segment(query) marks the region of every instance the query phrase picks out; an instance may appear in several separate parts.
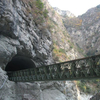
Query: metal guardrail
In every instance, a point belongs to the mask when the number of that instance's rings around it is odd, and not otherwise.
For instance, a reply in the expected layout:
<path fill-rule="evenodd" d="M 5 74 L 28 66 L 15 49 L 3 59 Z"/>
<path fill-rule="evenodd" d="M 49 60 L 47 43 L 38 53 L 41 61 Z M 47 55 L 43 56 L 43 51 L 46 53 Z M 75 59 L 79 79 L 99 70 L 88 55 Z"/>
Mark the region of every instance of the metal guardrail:
<path fill-rule="evenodd" d="M 40 81 L 54 81 L 58 80 L 56 81 L 67 80 L 72 80 L 87 79 L 96 78 L 100 78 L 100 55 L 96 55 L 96 56 L 89 57 L 80 59 L 78 59 L 70 61 L 59 63 L 46 66 L 39 67 L 37 68 L 33 68 L 22 70 L 17 71 L 13 72 L 8 72 L 9 80 L 17 82 L 23 82 Z"/>

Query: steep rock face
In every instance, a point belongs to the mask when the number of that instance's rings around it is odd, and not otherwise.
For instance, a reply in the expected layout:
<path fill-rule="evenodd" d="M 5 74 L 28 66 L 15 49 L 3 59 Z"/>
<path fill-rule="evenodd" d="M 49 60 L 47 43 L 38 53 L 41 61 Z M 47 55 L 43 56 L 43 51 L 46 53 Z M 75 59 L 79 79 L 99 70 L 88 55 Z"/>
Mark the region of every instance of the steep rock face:
<path fill-rule="evenodd" d="M 54 10 L 62 16 L 73 17 L 74 17 L 76 16 L 69 11 L 61 10 L 59 8 L 55 7 L 54 6 Z"/>
<path fill-rule="evenodd" d="M 48 10 L 49 12 L 50 10 L 49 15 L 50 21 L 47 22 L 50 23 L 51 27 L 50 32 L 51 30 L 52 35 L 53 45 L 53 53 L 54 61 L 60 62 L 67 61 L 72 59 L 81 58 L 82 56 L 77 50 L 77 48 L 73 43 L 64 25 L 63 21 L 63 17 L 57 12 L 59 10 L 57 10 L 58 8 L 55 10 L 49 7 Z M 67 13 L 65 16 L 69 17 L 68 16 Z M 63 11 L 62 12 L 63 14 Z"/>
<path fill-rule="evenodd" d="M 2 62 L 0 62 L 0 65 L 4 60 L 8 60 L 7 63 L 14 55 L 18 54 L 19 55 L 24 55 L 28 57 L 33 58 L 35 61 L 35 57 L 39 60 L 40 64 L 41 62 L 48 63 L 48 61 L 52 61 L 50 59 L 51 56 L 52 58 L 50 48 L 52 43 L 51 40 L 51 35 L 49 31 L 47 30 L 43 33 L 41 33 L 41 32 L 35 24 L 34 20 L 33 22 L 34 17 L 30 15 L 27 16 L 25 10 L 27 7 L 27 5 L 21 1 L 15 0 L 17 1 L 11 1 L 7 0 L 9 1 L 1 1 L 0 8 L 1 6 L 1 12 L 0 10 L 1 15 L 0 22 L 0 40 L 1 42 L 0 47 L 0 51 L 3 51 L 3 53 L 1 52 L 0 56 L 2 60 Z M 10 57 L 10 59 L 9 59 L 9 55 Z M 8 59 L 5 58 L 7 57 Z M 3 55 L 4 54 L 6 55 Z"/>
<path fill-rule="evenodd" d="M 74 81 L 70 81 L 66 82 L 66 93 L 65 93 L 67 97 L 68 100 L 79 100 L 77 91 L 78 91 L 76 87 L 76 85 Z"/>
<path fill-rule="evenodd" d="M 34 16 L 30 15 L 32 14 L 27 15 L 25 11 L 30 6 L 26 4 L 21 0 L 1 0 L 0 3 L 0 78 L 0 100 L 31 100 L 43 100 L 43 97 L 41 97 L 42 91 L 39 83 L 18 83 L 10 82 L 7 77 L 5 72 L 1 69 L 5 69 L 6 66 L 9 61 L 11 61 L 12 58 L 17 55 L 24 56 L 33 60 L 35 63 L 37 67 L 42 65 L 43 64 L 48 64 L 52 63 L 53 59 L 52 61 L 51 43 L 52 44 L 50 31 L 46 30 L 42 33 L 34 21 Z M 3 87 L 3 83 L 5 83 L 4 85 Z"/>
<path fill-rule="evenodd" d="M 76 46 L 80 49 L 81 53 L 82 53 L 86 56 L 90 56 L 100 54 L 100 44 L 99 46 L 100 42 L 100 5 L 99 5 L 95 7 L 91 9 L 90 9 L 84 14 L 75 18 L 70 18 L 66 17 L 68 18 L 64 17 L 63 20 L 63 21 L 68 32 L 72 39 L 72 40 Z M 96 93 L 100 90 L 98 90 L 99 88 L 97 87 L 96 89 L 96 87 L 99 83 L 99 81 L 97 82 L 96 83 L 94 82 L 97 80 L 93 80 L 94 81 L 93 83 L 92 80 L 86 81 L 88 80 L 86 80 L 84 83 L 85 85 L 83 86 L 86 86 L 90 88 L 91 90 L 90 91 L 88 96 L 87 96 L 83 93 L 81 93 L 81 99 L 85 100 L 82 98 L 84 97 L 88 97 L 84 99 L 86 99 L 92 97 L 92 95 L 95 95 L 93 94 Z M 94 93 L 92 93 L 93 92 L 93 87 L 95 92 Z M 95 85 L 96 86 L 92 85 L 95 83 Z M 92 91 L 91 93 L 91 91 L 92 89 Z M 81 85 L 82 87 L 82 84 Z M 81 89 L 80 90 L 81 92 Z"/>
<path fill-rule="evenodd" d="M 75 19 L 72 19 L 74 24 L 74 26 L 70 26 L 70 25 L 69 23 L 69 27 L 67 23 L 67 27 L 66 27 L 75 44 L 80 48 L 83 49 L 84 53 L 85 54 L 89 56 L 90 55 L 92 55 L 99 54 L 100 50 L 100 45 L 99 47 L 100 39 L 100 5 L 98 5 L 98 6 L 89 10 L 84 14 L 76 18 L 77 19 L 81 20 L 76 24 L 74 23 L 76 23 Z M 64 22 L 66 23 L 66 19 Z"/>
<path fill-rule="evenodd" d="M 36 17 L 32 15 L 30 11 L 31 8 L 28 1 L 28 3 L 25 3 L 24 0 L 1 0 L 0 3 L 0 78 L 0 100 L 67 100 L 66 96 L 64 93 L 65 87 L 63 82 L 39 82 L 27 83 L 29 82 L 23 83 L 17 83 L 9 81 L 5 71 L 6 66 L 11 60 L 14 56 L 21 56 L 26 57 L 32 59 L 36 66 L 37 67 L 38 67 L 45 64 L 50 64 L 53 62 L 52 57 L 51 47 L 52 43 L 52 37 L 50 31 L 46 28 L 45 27 L 43 31 L 42 28 L 41 30 L 42 26 L 45 26 L 45 23 L 40 22 L 38 26 L 36 22 Z M 28 10 L 28 14 L 27 12 Z"/>

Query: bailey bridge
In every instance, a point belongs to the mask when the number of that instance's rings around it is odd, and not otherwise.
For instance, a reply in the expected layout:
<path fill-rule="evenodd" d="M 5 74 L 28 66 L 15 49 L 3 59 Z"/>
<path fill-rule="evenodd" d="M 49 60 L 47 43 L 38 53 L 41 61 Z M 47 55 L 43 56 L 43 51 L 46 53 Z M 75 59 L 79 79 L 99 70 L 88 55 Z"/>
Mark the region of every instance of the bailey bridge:
<path fill-rule="evenodd" d="M 9 78 L 9 80 L 17 82 L 23 82 L 40 81 L 58 81 L 73 80 L 90 79 L 96 78 L 100 78 L 100 55 L 95 55 L 97 56 L 94 56 L 78 59 L 64 62 L 60 63 L 58 63 L 50 65 L 38 67 L 25 69 L 21 70 L 9 71 L 7 71 Z"/>

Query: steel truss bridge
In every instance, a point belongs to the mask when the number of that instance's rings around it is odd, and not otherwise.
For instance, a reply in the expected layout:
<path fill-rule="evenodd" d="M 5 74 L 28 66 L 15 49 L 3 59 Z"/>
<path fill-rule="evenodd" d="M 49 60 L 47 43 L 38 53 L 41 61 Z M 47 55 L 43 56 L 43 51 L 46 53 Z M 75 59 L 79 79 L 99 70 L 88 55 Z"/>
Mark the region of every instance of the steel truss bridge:
<path fill-rule="evenodd" d="M 97 56 L 93 56 L 85 58 L 78 59 L 65 62 L 55 64 L 39 67 L 27 69 L 16 71 L 8 72 L 9 80 L 17 82 L 23 82 L 40 81 L 56 81 L 73 80 L 90 79 L 96 78 L 100 78 L 100 55 L 95 55 Z"/>

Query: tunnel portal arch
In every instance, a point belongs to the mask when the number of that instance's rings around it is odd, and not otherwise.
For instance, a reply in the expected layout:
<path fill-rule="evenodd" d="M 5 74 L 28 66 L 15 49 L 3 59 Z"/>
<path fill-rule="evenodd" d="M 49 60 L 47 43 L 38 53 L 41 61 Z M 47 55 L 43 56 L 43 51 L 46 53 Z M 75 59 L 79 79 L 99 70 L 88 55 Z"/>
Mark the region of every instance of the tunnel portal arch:
<path fill-rule="evenodd" d="M 32 59 L 22 56 L 16 56 L 12 58 L 12 59 L 7 65 L 5 69 L 5 71 L 15 71 L 22 70 L 30 68 L 33 68 L 37 66 L 35 64 L 32 60 Z"/>

